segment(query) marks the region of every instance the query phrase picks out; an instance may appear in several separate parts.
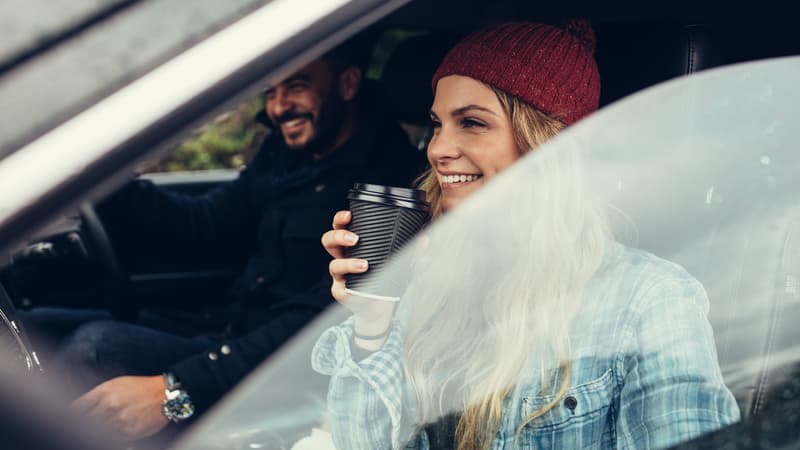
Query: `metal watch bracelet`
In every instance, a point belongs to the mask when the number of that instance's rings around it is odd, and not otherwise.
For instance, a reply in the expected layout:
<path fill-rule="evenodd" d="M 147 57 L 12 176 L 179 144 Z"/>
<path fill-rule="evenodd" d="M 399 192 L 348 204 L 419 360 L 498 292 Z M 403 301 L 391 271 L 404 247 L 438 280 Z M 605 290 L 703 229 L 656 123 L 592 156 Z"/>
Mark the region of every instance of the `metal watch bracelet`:
<path fill-rule="evenodd" d="M 179 423 L 189 418 L 194 414 L 195 408 L 188 393 L 182 388 L 180 383 L 172 373 L 163 373 L 166 387 L 165 390 L 165 399 L 162 406 L 162 412 L 167 419 L 174 423 Z"/>

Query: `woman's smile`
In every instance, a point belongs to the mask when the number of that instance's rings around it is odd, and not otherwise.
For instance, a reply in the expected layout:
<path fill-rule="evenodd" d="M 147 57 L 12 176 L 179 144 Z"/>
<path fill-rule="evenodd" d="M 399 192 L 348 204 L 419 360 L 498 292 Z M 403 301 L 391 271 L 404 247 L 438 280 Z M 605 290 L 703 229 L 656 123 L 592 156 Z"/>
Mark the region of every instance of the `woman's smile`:
<path fill-rule="evenodd" d="M 447 191 L 474 187 L 478 181 L 482 179 L 482 174 L 460 173 L 446 173 L 448 174 L 438 173 L 439 177 L 440 185 L 443 191 Z"/>

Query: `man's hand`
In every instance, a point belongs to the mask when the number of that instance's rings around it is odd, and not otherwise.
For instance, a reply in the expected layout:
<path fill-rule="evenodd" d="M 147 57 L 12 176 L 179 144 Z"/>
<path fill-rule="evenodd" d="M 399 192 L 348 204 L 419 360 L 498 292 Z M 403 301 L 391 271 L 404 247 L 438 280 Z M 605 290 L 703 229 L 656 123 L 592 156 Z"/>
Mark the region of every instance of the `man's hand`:
<path fill-rule="evenodd" d="M 73 408 L 79 412 L 92 417 L 107 425 L 110 431 L 121 433 L 121 437 L 126 440 L 133 440 L 142 438 L 152 435 L 166 427 L 168 421 L 162 412 L 162 405 L 165 398 L 166 385 L 162 375 L 144 377 L 136 376 L 123 376 L 112 379 L 97 386 L 73 402 Z"/>

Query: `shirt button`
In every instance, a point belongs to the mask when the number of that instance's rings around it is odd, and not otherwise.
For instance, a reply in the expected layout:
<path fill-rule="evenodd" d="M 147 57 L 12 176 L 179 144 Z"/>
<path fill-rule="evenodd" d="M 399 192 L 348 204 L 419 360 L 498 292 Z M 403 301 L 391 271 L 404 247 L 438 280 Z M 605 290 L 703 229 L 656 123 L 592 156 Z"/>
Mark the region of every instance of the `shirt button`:
<path fill-rule="evenodd" d="M 218 357 L 217 353 L 213 352 L 209 352 L 211 353 L 208 353 L 208 358 L 213 361 L 217 360 L 218 358 Z"/>
<path fill-rule="evenodd" d="M 316 193 L 322 192 L 326 187 L 326 185 L 324 184 L 318 184 L 320 185 L 316 185 L 315 188 L 314 187 Z"/>
<path fill-rule="evenodd" d="M 231 348 L 227 345 L 222 345 L 220 349 L 220 352 L 224 355 L 229 355 L 231 352 Z"/>
<path fill-rule="evenodd" d="M 263 284 L 264 280 L 264 277 L 262 276 L 258 276 L 255 281 L 256 281 L 257 284 Z"/>
<path fill-rule="evenodd" d="M 572 396 L 567 396 L 564 401 L 564 405 L 574 414 L 574 411 L 577 406 L 577 402 L 576 398 Z"/>

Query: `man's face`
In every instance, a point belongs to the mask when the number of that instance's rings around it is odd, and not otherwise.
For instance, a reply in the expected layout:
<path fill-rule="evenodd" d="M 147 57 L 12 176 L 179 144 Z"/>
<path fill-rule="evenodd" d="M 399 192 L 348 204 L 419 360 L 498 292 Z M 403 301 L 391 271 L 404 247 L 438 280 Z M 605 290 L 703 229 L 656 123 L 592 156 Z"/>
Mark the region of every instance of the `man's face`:
<path fill-rule="evenodd" d="M 316 60 L 275 86 L 267 89 L 265 93 L 265 104 L 266 114 L 281 133 L 288 147 L 292 149 L 307 149 L 317 152 L 324 152 L 333 144 L 342 121 L 343 109 L 343 102 L 340 98 L 337 87 L 337 81 L 329 65 L 322 60 Z"/>

